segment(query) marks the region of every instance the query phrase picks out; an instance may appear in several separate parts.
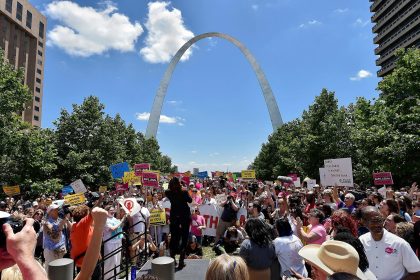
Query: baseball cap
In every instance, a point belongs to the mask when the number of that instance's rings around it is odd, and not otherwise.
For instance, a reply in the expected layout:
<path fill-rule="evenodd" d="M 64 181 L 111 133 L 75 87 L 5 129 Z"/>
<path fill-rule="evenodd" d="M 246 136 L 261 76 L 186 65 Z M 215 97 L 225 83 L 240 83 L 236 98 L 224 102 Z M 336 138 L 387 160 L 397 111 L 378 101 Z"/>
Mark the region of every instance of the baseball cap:
<path fill-rule="evenodd" d="M 33 207 L 38 206 L 38 202 L 36 201 L 35 200 L 32 204 Z"/>
<path fill-rule="evenodd" d="M 49 205 L 47 209 L 47 213 L 48 215 L 50 211 L 56 209 L 60 208 L 59 207 L 57 204 L 53 203 L 54 204 Z"/>

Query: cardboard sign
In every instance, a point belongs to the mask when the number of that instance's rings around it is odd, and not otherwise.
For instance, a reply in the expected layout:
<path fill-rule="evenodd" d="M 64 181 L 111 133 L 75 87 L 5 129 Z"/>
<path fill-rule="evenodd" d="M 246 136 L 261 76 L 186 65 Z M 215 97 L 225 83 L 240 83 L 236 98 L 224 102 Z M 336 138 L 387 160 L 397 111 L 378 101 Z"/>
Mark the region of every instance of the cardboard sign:
<path fill-rule="evenodd" d="M 156 173 L 147 172 L 143 172 L 142 177 L 142 182 L 143 186 L 150 187 L 158 188 L 159 187 L 158 176 Z"/>
<path fill-rule="evenodd" d="M 311 179 L 307 180 L 307 186 L 308 190 L 312 190 L 316 184 L 316 180 L 314 179 Z"/>
<path fill-rule="evenodd" d="M 243 170 L 241 173 L 242 180 L 243 179 L 254 179 L 256 178 L 255 174 L 255 170 Z"/>
<path fill-rule="evenodd" d="M 105 193 L 107 190 L 107 186 L 100 186 L 99 189 L 100 194 L 101 193 Z"/>
<path fill-rule="evenodd" d="M 3 186 L 3 191 L 7 194 L 5 195 L 12 196 L 19 195 L 20 193 L 20 187 L 18 186 Z"/>
<path fill-rule="evenodd" d="M 208 172 L 206 171 L 201 171 L 203 172 L 198 172 L 196 176 L 201 179 L 203 179 L 207 177 L 208 177 Z"/>
<path fill-rule="evenodd" d="M 378 173 L 373 173 L 374 186 L 375 185 L 393 185 L 393 180 L 391 172 L 380 172 Z"/>
<path fill-rule="evenodd" d="M 73 190 L 72 186 L 68 185 L 69 186 L 64 186 L 62 190 L 62 192 L 63 196 L 64 196 L 73 192 Z"/>
<path fill-rule="evenodd" d="M 85 199 L 84 193 L 75 193 L 77 194 L 69 195 L 64 196 L 65 203 L 71 205 L 75 205 L 82 204 L 86 202 L 86 197 Z"/>
<path fill-rule="evenodd" d="M 126 172 L 130 171 L 129 166 L 127 162 L 124 162 L 116 164 L 110 166 L 110 170 L 114 179 L 121 178 L 124 176 L 124 172 Z"/>
<path fill-rule="evenodd" d="M 322 186 L 326 186 L 326 169 L 324 168 L 319 168 L 320 182 L 320 183 Z"/>
<path fill-rule="evenodd" d="M 75 181 L 70 184 L 70 185 L 73 189 L 75 193 L 83 193 L 87 192 L 87 190 L 83 183 L 81 179 L 79 179 Z"/>
<path fill-rule="evenodd" d="M 352 165 L 351 158 L 341 158 L 337 159 L 330 159 L 324 160 L 325 171 L 326 185 L 331 186 L 337 185 L 340 186 L 353 187 L 353 180 Z"/>
<path fill-rule="evenodd" d="M 166 214 L 165 209 L 151 209 L 150 212 L 150 225 L 165 225 L 166 223 Z"/>
<path fill-rule="evenodd" d="M 134 167 L 134 171 L 136 176 L 141 176 L 141 173 L 145 170 L 150 170 L 150 166 L 152 166 L 148 163 L 143 163 L 139 164 L 135 164 Z"/>

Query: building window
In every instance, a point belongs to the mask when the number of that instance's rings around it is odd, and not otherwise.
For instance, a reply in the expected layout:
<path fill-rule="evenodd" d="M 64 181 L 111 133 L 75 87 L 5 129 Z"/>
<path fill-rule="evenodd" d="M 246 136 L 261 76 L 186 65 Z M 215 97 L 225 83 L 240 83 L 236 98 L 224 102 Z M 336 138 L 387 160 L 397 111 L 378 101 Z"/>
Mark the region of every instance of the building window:
<path fill-rule="evenodd" d="M 38 42 L 38 46 L 42 48 L 43 48 L 43 43 L 39 41 Z"/>
<path fill-rule="evenodd" d="M 36 102 L 40 102 L 40 98 L 36 96 L 34 97 L 36 98 L 34 98 Z"/>
<path fill-rule="evenodd" d="M 41 83 L 41 79 L 37 78 L 36 77 L 36 82 L 39 83 Z"/>
<path fill-rule="evenodd" d="M 40 38 L 44 38 L 44 27 L 45 29 L 44 23 L 40 22 L 39 25 L 39 36 Z"/>
<path fill-rule="evenodd" d="M 37 73 L 41 75 L 42 73 L 43 72 L 39 69 L 37 69 Z"/>
<path fill-rule="evenodd" d="M 39 49 L 38 51 L 38 55 L 42 56 L 43 55 L 41 51 Z"/>
<path fill-rule="evenodd" d="M 12 13 L 12 4 L 13 0 L 6 0 L 6 2 L 5 9 L 10 13 Z"/>
<path fill-rule="evenodd" d="M 22 21 L 22 19 L 23 7 L 21 3 L 17 2 L 16 18 L 20 21 Z"/>
<path fill-rule="evenodd" d="M 26 22 L 26 26 L 31 29 L 32 25 L 32 13 L 28 11 L 27 10 Z"/>
<path fill-rule="evenodd" d="M 34 119 L 35 121 L 39 121 L 39 116 L 35 115 L 34 114 Z"/>
<path fill-rule="evenodd" d="M 40 93 L 41 91 L 39 87 L 36 87 L 36 92 Z"/>
<path fill-rule="evenodd" d="M 39 59 L 37 60 L 37 64 L 42 66 L 42 61 L 43 60 Z"/>
<path fill-rule="evenodd" d="M 38 106 L 34 106 L 34 110 L 38 112 L 40 111 L 40 108 Z"/>

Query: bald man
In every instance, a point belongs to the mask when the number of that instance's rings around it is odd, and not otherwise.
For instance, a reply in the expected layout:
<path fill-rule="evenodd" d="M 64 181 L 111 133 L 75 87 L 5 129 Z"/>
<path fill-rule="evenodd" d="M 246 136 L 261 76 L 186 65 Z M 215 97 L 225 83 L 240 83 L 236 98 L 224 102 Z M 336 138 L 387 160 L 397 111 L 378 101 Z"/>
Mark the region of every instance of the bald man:
<path fill-rule="evenodd" d="M 384 219 L 377 208 L 372 206 L 368 206 L 363 209 L 363 220 L 370 232 L 358 237 L 364 246 L 369 263 L 369 269 L 374 273 L 378 280 L 395 280 L 397 279 L 412 280 L 420 279 L 420 262 L 408 243 L 403 239 L 389 232 L 383 228 Z"/>

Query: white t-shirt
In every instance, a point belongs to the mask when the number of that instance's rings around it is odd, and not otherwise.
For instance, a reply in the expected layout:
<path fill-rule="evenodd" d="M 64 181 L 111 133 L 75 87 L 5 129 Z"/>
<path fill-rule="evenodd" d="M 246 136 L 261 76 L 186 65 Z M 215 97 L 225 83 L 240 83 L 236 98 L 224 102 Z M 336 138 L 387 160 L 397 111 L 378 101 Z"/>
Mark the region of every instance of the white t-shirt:
<path fill-rule="evenodd" d="M 420 262 L 410 246 L 405 240 L 391 233 L 384 229 L 384 233 L 382 239 L 379 241 L 374 241 L 370 232 L 366 233 L 359 237 L 360 240 L 364 246 L 369 263 L 369 269 L 374 273 L 378 280 L 394 280 L 403 278 L 407 272 L 412 273 L 420 271 Z"/>
<path fill-rule="evenodd" d="M 307 277 L 307 271 L 305 267 L 303 258 L 298 254 L 299 250 L 303 247 L 301 240 L 293 234 L 290 236 L 277 237 L 273 242 L 275 247 L 275 251 L 279 262 L 281 267 L 282 275 L 286 271 L 292 268 L 305 277 Z"/>
<path fill-rule="evenodd" d="M 149 210 L 145 207 L 141 207 L 141 209 L 139 212 L 132 216 L 133 221 L 133 225 L 136 225 L 133 227 L 133 231 L 136 233 L 143 233 L 145 230 L 145 224 L 143 223 L 137 223 L 141 221 L 144 222 L 146 222 L 150 216 L 150 214 Z"/>

